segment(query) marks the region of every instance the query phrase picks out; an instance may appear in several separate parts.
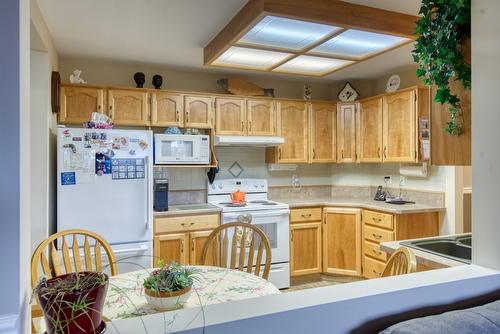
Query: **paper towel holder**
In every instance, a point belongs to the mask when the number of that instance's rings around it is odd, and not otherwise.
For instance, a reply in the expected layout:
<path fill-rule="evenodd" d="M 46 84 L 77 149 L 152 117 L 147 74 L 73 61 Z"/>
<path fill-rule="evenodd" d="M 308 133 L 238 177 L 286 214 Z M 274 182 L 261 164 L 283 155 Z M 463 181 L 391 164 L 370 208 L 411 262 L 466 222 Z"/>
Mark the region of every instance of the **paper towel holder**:
<path fill-rule="evenodd" d="M 427 162 L 422 162 L 424 163 L 408 164 L 400 164 L 399 171 L 400 175 L 407 176 L 407 177 L 426 178 L 428 173 L 428 166 Z"/>

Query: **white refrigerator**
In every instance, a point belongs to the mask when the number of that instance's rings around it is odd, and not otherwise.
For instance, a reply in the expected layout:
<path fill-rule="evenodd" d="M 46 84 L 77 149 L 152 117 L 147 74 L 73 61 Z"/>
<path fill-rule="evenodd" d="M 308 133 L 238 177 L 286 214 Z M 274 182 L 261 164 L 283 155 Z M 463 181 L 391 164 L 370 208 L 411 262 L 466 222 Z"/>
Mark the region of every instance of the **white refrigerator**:
<path fill-rule="evenodd" d="M 122 273 L 152 266 L 152 207 L 152 144 L 152 132 L 143 130 L 110 130 L 60 127 L 58 131 L 57 146 L 57 230 L 76 229 L 90 230 L 103 236 L 111 245 L 117 261 L 118 272 Z"/>

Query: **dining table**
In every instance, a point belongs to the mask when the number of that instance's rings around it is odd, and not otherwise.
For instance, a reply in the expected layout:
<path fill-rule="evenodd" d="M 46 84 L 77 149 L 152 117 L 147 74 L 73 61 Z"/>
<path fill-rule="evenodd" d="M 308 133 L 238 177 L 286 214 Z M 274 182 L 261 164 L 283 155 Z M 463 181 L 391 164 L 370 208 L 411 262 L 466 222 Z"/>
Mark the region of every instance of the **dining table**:
<path fill-rule="evenodd" d="M 270 282 L 253 274 L 233 269 L 208 266 L 191 266 L 197 271 L 193 286 L 193 291 L 186 302 L 181 306 L 185 308 L 196 307 L 245 299 L 281 293 L 279 289 Z M 116 319 L 122 319 L 141 316 L 161 312 L 151 307 L 147 302 L 144 293 L 143 281 L 155 269 L 143 269 L 110 277 L 108 289 L 103 310 L 103 315 L 105 319 L 112 321 Z"/>

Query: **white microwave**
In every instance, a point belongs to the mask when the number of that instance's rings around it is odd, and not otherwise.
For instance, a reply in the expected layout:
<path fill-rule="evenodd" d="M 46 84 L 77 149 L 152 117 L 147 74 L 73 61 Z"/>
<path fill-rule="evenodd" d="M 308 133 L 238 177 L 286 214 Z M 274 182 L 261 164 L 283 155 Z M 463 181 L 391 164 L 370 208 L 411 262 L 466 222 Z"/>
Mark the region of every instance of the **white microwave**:
<path fill-rule="evenodd" d="M 191 135 L 169 134 L 154 134 L 154 158 L 155 164 L 210 164 L 210 140 L 208 135 Z"/>

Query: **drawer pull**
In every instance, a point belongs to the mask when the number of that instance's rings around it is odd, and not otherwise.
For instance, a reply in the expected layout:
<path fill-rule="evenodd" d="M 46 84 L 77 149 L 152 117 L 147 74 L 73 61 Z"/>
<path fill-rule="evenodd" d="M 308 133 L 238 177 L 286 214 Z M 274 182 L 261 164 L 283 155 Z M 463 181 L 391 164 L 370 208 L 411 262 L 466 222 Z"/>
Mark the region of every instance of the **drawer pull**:
<path fill-rule="evenodd" d="M 380 251 L 375 250 L 377 249 L 372 249 L 372 252 L 378 255 L 382 255 L 382 252 Z"/>
<path fill-rule="evenodd" d="M 375 221 L 381 222 L 382 220 L 383 219 L 379 218 L 372 217 L 372 220 Z"/>
<path fill-rule="evenodd" d="M 372 271 L 375 275 L 380 276 L 381 274 L 375 270 L 373 269 Z"/>
<path fill-rule="evenodd" d="M 307 215 L 305 214 L 300 215 L 304 218 L 309 218 L 313 215 L 310 213 L 308 214 Z"/>
<path fill-rule="evenodd" d="M 383 236 L 382 235 L 378 235 L 374 233 L 372 233 L 373 237 L 377 239 L 381 239 Z"/>
<path fill-rule="evenodd" d="M 181 223 L 181 226 L 185 226 L 183 227 L 188 226 L 192 226 L 196 223 L 193 222 L 188 223 L 190 224 L 185 223 Z"/>

